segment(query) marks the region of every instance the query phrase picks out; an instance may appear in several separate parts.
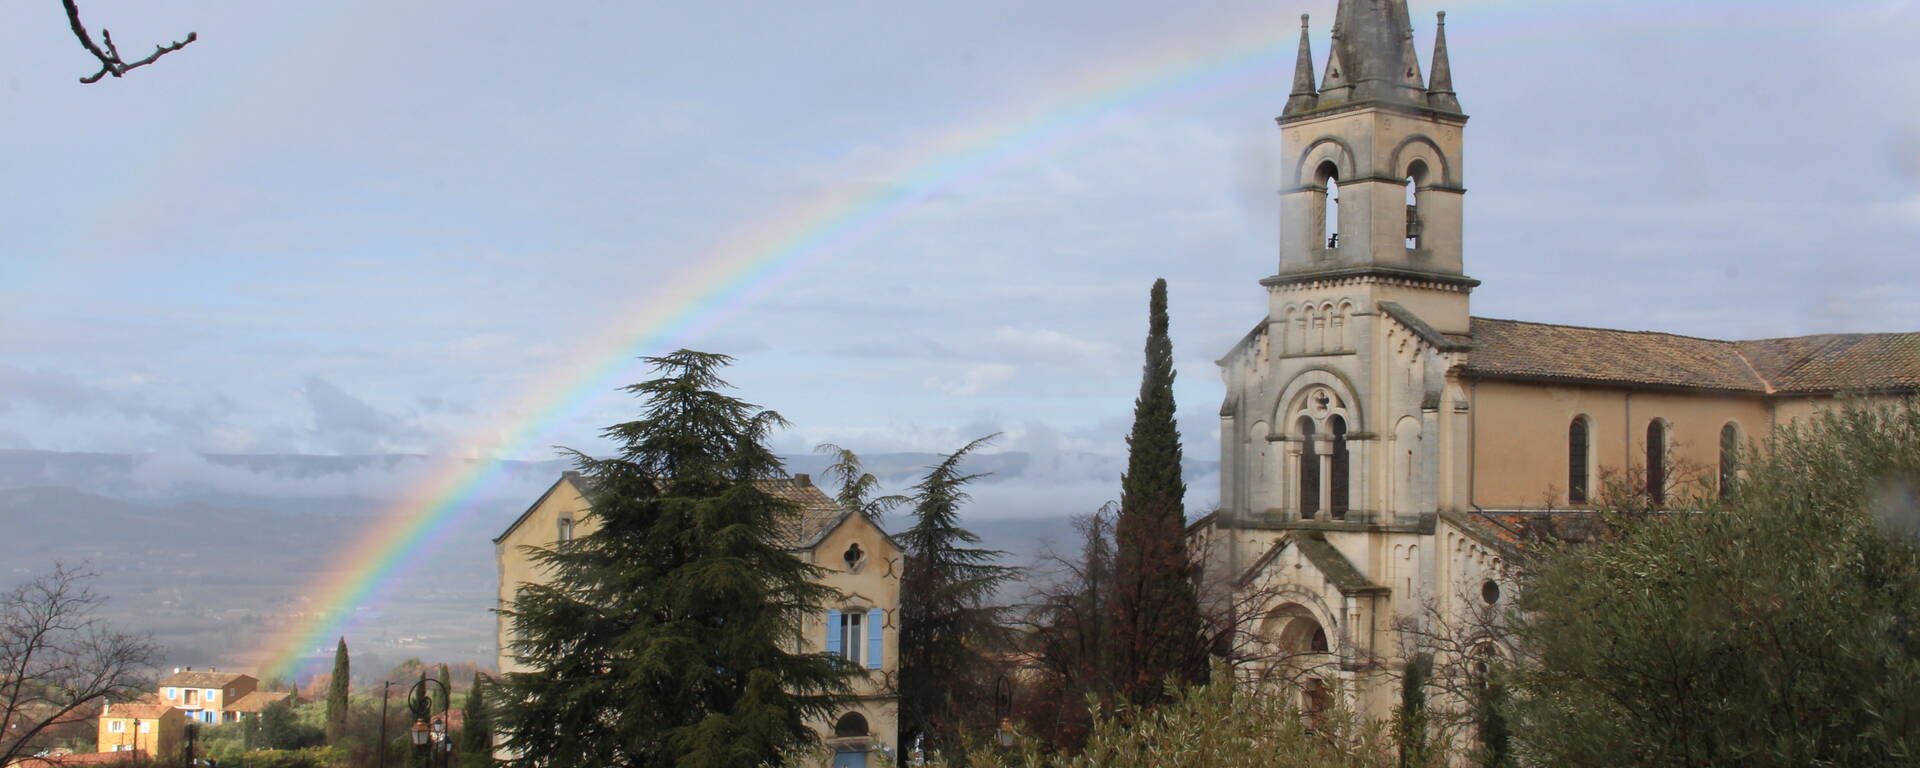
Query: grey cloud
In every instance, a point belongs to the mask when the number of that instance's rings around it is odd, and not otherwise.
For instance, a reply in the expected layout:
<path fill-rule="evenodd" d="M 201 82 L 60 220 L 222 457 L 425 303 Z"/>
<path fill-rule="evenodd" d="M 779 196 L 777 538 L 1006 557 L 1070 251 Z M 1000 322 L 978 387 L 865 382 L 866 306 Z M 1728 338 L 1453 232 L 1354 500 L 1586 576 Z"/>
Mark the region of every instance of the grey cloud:
<path fill-rule="evenodd" d="M 421 437 L 422 431 L 409 421 L 383 412 L 317 375 L 310 375 L 303 382 L 301 393 L 311 413 L 315 437 L 324 445 L 346 452 L 376 450 L 391 450 L 399 441 Z"/>

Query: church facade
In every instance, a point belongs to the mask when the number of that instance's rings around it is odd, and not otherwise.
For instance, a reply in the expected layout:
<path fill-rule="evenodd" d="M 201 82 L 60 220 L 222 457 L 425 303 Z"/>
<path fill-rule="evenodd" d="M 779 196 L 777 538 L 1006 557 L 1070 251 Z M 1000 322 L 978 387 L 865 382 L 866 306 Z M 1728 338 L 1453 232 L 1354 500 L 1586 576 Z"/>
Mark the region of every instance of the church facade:
<path fill-rule="evenodd" d="M 1685 489 L 1710 493 L 1737 478 L 1739 446 L 1779 425 L 1832 406 L 1843 393 L 1905 398 L 1920 392 L 1920 333 L 1857 334 L 1737 341 L 1473 317 L 1462 217 L 1467 198 L 1466 115 L 1455 92 L 1441 13 L 1429 70 L 1419 64 L 1406 0 L 1340 0 L 1322 73 L 1317 78 L 1305 16 L 1292 90 L 1278 123 L 1283 151 L 1278 270 L 1261 281 L 1269 300 L 1260 320 L 1219 362 L 1227 393 L 1220 412 L 1222 479 L 1219 511 L 1195 525 L 1211 577 L 1242 594 L 1259 594 L 1259 637 L 1293 673 L 1307 709 L 1325 707 L 1334 696 L 1362 715 L 1387 717 L 1398 698 L 1398 672 L 1414 648 L 1404 629 L 1495 613 L 1513 598 L 1507 582 L 1514 543 L 1526 525 L 1597 501 L 1604 477 L 1646 493 L 1655 506 Z"/>

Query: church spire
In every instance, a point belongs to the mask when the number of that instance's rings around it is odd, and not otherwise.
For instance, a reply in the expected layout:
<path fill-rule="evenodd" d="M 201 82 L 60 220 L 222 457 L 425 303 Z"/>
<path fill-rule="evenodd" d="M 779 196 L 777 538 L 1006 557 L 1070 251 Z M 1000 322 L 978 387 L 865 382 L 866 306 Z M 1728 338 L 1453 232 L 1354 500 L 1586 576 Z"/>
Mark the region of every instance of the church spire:
<path fill-rule="evenodd" d="M 1321 88 L 1322 101 L 1390 101 L 1425 105 L 1425 90 L 1413 45 L 1412 30 L 1406 0 L 1339 0 L 1325 79 Z"/>
<path fill-rule="evenodd" d="M 1291 94 L 1283 112 L 1283 116 L 1288 116 L 1314 109 L 1318 102 L 1318 92 L 1314 84 L 1314 75 L 1309 36 L 1309 15 L 1304 13 L 1301 16 L 1301 30 L 1296 68 Z"/>
<path fill-rule="evenodd" d="M 1445 34 L 1445 11 L 1438 11 L 1433 62 L 1427 99 L 1430 106 L 1439 110 L 1457 113 L 1463 111 L 1453 89 L 1448 51 Z"/>

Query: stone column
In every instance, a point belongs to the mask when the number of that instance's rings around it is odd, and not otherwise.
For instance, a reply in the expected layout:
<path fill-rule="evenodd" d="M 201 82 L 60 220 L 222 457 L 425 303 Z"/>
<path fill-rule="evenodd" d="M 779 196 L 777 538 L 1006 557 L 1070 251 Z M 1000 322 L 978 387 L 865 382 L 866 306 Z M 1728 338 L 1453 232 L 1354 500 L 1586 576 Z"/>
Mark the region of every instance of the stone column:
<path fill-rule="evenodd" d="M 1329 438 L 1315 437 L 1313 448 L 1318 457 L 1319 481 L 1319 510 L 1326 513 L 1330 520 L 1332 515 L 1331 490 L 1333 441 Z"/>

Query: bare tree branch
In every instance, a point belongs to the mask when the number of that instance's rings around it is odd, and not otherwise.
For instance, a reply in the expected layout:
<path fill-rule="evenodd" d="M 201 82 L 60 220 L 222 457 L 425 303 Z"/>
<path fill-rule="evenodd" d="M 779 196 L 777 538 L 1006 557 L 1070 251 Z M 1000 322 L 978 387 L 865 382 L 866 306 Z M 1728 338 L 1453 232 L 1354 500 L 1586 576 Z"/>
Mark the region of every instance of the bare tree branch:
<path fill-rule="evenodd" d="M 181 49 L 197 40 L 197 32 L 190 32 L 184 39 L 165 45 L 157 45 L 155 51 L 146 57 L 129 63 L 123 59 L 111 37 L 110 30 L 101 29 L 101 43 L 96 43 L 81 20 L 79 9 L 75 0 L 62 0 L 72 31 L 83 47 L 101 62 L 101 71 L 79 79 L 82 84 L 93 84 L 108 75 L 119 78 L 129 71 L 152 63 L 167 54 Z"/>
<path fill-rule="evenodd" d="M 10 765 L 16 758 L 33 754 L 49 729 L 72 720 L 74 715 L 103 702 L 133 699 L 146 688 L 146 673 L 157 651 L 149 638 L 115 631 L 94 614 L 104 599 L 91 591 L 84 582 L 95 574 L 56 564 L 54 570 L 0 595 L 0 765 Z"/>

